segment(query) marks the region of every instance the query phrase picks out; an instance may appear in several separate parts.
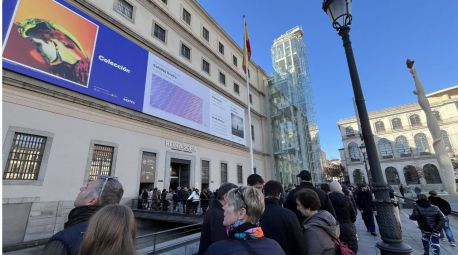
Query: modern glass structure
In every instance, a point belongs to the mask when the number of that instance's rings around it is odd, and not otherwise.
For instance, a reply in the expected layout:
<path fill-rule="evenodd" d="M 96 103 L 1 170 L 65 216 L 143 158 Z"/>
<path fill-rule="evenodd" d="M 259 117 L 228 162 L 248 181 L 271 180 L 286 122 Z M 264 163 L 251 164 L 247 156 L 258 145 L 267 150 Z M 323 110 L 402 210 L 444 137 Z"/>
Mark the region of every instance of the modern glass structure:
<path fill-rule="evenodd" d="M 302 170 L 307 170 L 311 172 L 314 183 L 321 183 L 323 176 L 322 171 L 321 152 L 315 115 L 312 98 L 312 92 L 306 56 L 306 50 L 303 41 L 303 30 L 299 27 L 294 27 L 275 40 L 271 49 L 272 59 L 273 65 L 275 72 L 269 81 L 269 96 L 270 114 L 272 125 L 273 139 L 273 147 L 275 166 L 275 173 L 278 180 L 284 185 L 296 183 L 296 175 Z"/>

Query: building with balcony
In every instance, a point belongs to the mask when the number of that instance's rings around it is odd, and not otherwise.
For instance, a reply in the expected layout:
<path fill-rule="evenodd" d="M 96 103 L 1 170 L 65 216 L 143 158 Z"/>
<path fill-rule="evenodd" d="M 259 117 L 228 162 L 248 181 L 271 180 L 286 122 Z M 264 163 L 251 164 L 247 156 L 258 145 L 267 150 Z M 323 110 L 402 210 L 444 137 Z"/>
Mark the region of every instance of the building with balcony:
<path fill-rule="evenodd" d="M 267 74 L 253 62 L 248 63 L 250 91 L 248 98 L 245 76 L 242 67 L 243 50 L 195 0 L 54 0 L 28 1 L 23 0 L 3 2 L 3 21 L 4 41 L 2 82 L 3 94 L 3 234 L 3 246 L 48 238 L 62 228 L 80 187 L 101 175 L 117 176 L 124 187 L 123 203 L 130 205 L 131 199 L 136 199 L 143 188 L 175 189 L 179 186 L 216 189 L 224 182 L 232 182 L 239 185 L 246 184 L 246 177 L 251 173 L 247 134 L 253 130 L 254 165 L 256 172 L 268 180 L 276 177 L 272 172 L 271 130 L 267 96 Z M 252 127 L 247 126 L 248 104 L 251 104 Z"/>
<path fill-rule="evenodd" d="M 417 103 L 413 103 L 368 113 L 384 177 L 389 185 L 398 185 L 402 184 L 411 188 L 418 187 L 424 190 L 434 189 L 438 190 L 442 189 L 437 160 L 432 147 L 432 138 L 426 123 L 426 117 L 423 111 Z M 426 95 L 441 129 L 443 141 L 452 163 L 456 168 L 458 139 L 458 85 Z M 342 163 L 346 169 L 349 179 L 352 184 L 370 183 L 370 171 L 356 118 L 346 119 L 336 122 L 342 137 L 343 147 L 340 151 Z M 458 176 L 457 170 L 454 175 Z"/>
<path fill-rule="evenodd" d="M 310 78 L 308 68 L 305 46 L 303 40 L 303 30 L 299 27 L 295 27 L 283 34 L 279 38 L 275 39 L 271 49 L 273 66 L 275 71 L 274 75 L 269 81 L 269 105 L 273 136 L 274 167 L 276 176 L 284 185 L 295 183 L 297 180 L 296 175 L 302 170 L 310 170 L 314 183 L 321 183 L 323 179 L 321 157 L 321 151 L 312 98 L 312 91 Z"/>

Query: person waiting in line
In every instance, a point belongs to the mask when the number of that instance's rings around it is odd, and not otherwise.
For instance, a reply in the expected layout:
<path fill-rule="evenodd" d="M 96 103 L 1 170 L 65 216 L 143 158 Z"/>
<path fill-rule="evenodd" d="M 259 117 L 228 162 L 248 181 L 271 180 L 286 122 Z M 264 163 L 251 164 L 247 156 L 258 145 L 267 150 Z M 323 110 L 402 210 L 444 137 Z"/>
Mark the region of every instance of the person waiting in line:
<path fill-rule="evenodd" d="M 375 228 L 375 222 L 374 217 L 375 207 L 372 200 L 372 193 L 368 186 L 364 184 L 360 189 L 357 194 L 357 198 L 356 200 L 357 204 L 362 216 L 362 218 L 366 227 L 367 231 L 371 233 L 371 235 L 376 236 L 377 236 Z"/>
<path fill-rule="evenodd" d="M 229 191 L 227 195 L 227 203 L 223 206 L 224 214 L 223 224 L 226 226 L 229 239 L 216 242 L 209 246 L 206 255 L 249 255 L 253 254 L 266 255 L 280 255 L 285 254 L 279 244 L 275 241 L 264 236 L 262 228 L 258 226 L 258 222 L 265 208 L 264 197 L 260 189 L 251 186 L 246 187 L 240 187 Z"/>
<path fill-rule="evenodd" d="M 226 230 L 225 226 L 223 225 L 224 215 L 223 206 L 225 202 L 225 198 L 227 193 L 232 189 L 238 187 L 234 184 L 230 183 L 223 183 L 217 190 L 215 199 L 211 200 L 208 211 L 206 213 L 203 220 L 202 229 L 199 246 L 199 255 L 204 255 L 209 246 L 214 242 L 227 239 Z"/>
<path fill-rule="evenodd" d="M 302 255 L 305 249 L 303 241 L 303 235 L 299 221 L 293 212 L 280 206 L 280 195 L 284 192 L 280 182 L 271 180 L 264 184 L 265 210 L 260 220 L 260 225 L 262 228 L 266 237 L 273 239 L 279 243 L 286 255 Z"/>
<path fill-rule="evenodd" d="M 440 244 L 439 242 L 440 232 L 443 227 L 445 218 L 443 214 L 438 207 L 431 204 L 426 195 L 421 193 L 417 195 L 418 200 L 417 200 L 409 219 L 416 220 L 420 229 L 422 236 L 422 242 L 424 250 L 424 254 L 429 254 L 430 247 L 434 255 L 440 255 Z"/>
<path fill-rule="evenodd" d="M 90 218 L 87 230 L 84 234 L 84 236 L 79 253 L 81 255 L 135 255 L 136 253 L 135 243 L 136 229 L 136 223 L 134 215 L 131 209 L 124 205 L 108 205 L 101 209 Z"/>
<path fill-rule="evenodd" d="M 167 206 L 166 211 L 172 211 L 173 205 L 173 198 L 174 192 L 172 188 L 170 188 L 168 193 L 166 195 L 166 200 Z"/>
<path fill-rule="evenodd" d="M 197 214 L 197 211 L 200 200 L 200 196 L 199 191 L 197 188 L 194 188 L 192 193 L 191 194 L 187 199 L 191 205 L 192 213 Z"/>
<path fill-rule="evenodd" d="M 247 177 L 247 184 L 248 186 L 252 186 L 261 190 L 262 190 L 264 184 L 264 180 L 263 179 L 260 175 L 256 174 L 252 174 Z"/>
<path fill-rule="evenodd" d="M 330 190 L 329 197 L 332 203 L 336 213 L 336 219 L 339 223 L 340 233 L 339 239 L 347 244 L 350 249 L 356 254 L 358 250 L 358 244 L 354 224 L 356 220 L 356 216 L 355 209 L 349 198 L 343 193 L 341 184 L 334 180 L 329 185 Z"/>
<path fill-rule="evenodd" d="M 168 205 L 168 201 L 166 199 L 167 193 L 168 193 L 166 189 L 163 189 L 161 193 L 161 203 L 162 211 L 167 211 Z"/>
<path fill-rule="evenodd" d="M 326 193 L 327 193 L 331 192 L 330 187 L 328 183 L 324 183 L 320 184 L 320 189 Z"/>
<path fill-rule="evenodd" d="M 144 189 L 143 190 L 141 196 L 142 209 L 147 209 L 148 207 L 148 193 L 146 188 Z"/>
<path fill-rule="evenodd" d="M 337 247 L 333 239 L 339 239 L 339 226 L 335 218 L 326 210 L 319 210 L 321 206 L 319 197 L 316 192 L 310 189 L 303 189 L 295 194 L 295 197 L 298 209 L 305 218 L 303 223 L 304 243 L 305 247 L 304 254 L 317 255 L 338 255 Z"/>
<path fill-rule="evenodd" d="M 112 204 L 118 204 L 122 198 L 124 190 L 121 184 L 116 177 L 106 176 L 99 176 L 98 179 L 88 182 L 86 186 L 81 187 L 79 192 L 74 202 L 75 208 L 71 210 L 68 216 L 68 220 L 64 225 L 64 230 L 61 231 L 52 236 L 50 240 L 45 246 L 42 254 L 47 255 L 74 255 L 78 254 L 83 237 L 82 233 L 85 232 L 88 224 L 89 218 L 97 212 L 102 207 Z"/>
<path fill-rule="evenodd" d="M 204 188 L 201 193 L 200 196 L 200 205 L 202 210 L 202 214 L 205 214 L 207 210 L 209 205 L 209 201 L 211 197 L 210 193 L 207 188 Z"/>
<path fill-rule="evenodd" d="M 302 214 L 298 211 L 295 197 L 295 193 L 303 189 L 310 189 L 316 192 L 320 198 L 321 210 L 326 210 L 332 214 L 335 218 L 335 212 L 331 202 L 330 201 L 328 196 L 325 192 L 320 189 L 313 186 L 312 181 L 311 175 L 309 171 L 303 170 L 297 176 L 301 181 L 300 185 L 293 190 L 289 192 L 289 193 L 284 204 L 285 208 L 289 209 L 295 213 L 299 221 L 299 222 L 303 222 L 305 218 Z"/>
<path fill-rule="evenodd" d="M 437 193 L 434 189 L 429 192 L 430 196 L 428 198 L 432 205 L 434 205 L 438 207 L 444 215 L 444 225 L 443 230 L 440 235 L 441 239 L 444 241 L 445 238 L 443 232 L 445 232 L 445 234 L 449 242 L 450 246 L 454 247 L 456 246 L 454 236 L 452 231 L 450 227 L 448 215 L 451 213 L 451 207 L 449 203 L 445 200 L 438 196 L 437 197 Z"/>

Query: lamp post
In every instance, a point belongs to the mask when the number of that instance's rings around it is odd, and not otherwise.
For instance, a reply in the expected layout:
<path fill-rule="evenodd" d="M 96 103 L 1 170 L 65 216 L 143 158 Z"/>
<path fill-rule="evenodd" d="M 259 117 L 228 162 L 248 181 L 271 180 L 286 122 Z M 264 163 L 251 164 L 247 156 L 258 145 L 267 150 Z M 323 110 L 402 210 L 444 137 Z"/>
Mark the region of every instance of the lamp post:
<path fill-rule="evenodd" d="M 363 94 L 358 74 L 349 36 L 350 26 L 352 20 L 351 9 L 351 0 L 323 0 L 323 8 L 331 20 L 333 26 L 342 38 L 351 78 L 354 95 L 360 121 L 363 138 L 367 153 L 373 183 L 372 188 L 375 197 L 374 201 L 377 211 L 376 217 L 382 241 L 378 242 L 377 245 L 383 255 L 394 254 L 409 254 L 413 251 L 411 247 L 403 243 L 401 230 L 399 225 L 394 216 L 394 206 L 391 202 L 389 195 L 389 189 L 384 180 L 371 128 Z"/>
<path fill-rule="evenodd" d="M 372 184 L 372 178 L 369 170 L 367 165 L 366 156 L 367 155 L 366 152 L 366 148 L 364 144 L 361 144 L 359 147 L 363 157 L 363 160 L 366 173 L 370 187 Z"/>

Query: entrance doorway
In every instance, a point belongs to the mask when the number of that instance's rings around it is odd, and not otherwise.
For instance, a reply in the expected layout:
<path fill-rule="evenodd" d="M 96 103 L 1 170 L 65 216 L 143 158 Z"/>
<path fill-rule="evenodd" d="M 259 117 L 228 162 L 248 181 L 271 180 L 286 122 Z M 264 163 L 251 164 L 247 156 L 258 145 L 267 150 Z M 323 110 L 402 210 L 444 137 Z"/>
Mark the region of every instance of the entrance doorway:
<path fill-rule="evenodd" d="M 190 185 L 190 171 L 191 161 L 189 160 L 185 160 L 181 159 L 171 158 L 171 165 L 170 182 L 170 186 L 169 188 L 173 190 L 177 190 L 177 186 L 182 188 L 186 187 L 190 188 L 189 183 Z"/>

